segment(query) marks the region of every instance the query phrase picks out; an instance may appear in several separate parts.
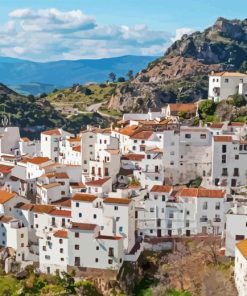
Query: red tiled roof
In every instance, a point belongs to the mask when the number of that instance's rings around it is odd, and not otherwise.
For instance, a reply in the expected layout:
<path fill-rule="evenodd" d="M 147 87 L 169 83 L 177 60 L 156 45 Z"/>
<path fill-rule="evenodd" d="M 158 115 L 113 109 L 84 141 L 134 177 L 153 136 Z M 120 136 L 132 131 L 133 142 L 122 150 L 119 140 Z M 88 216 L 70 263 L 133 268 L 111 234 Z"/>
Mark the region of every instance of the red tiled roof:
<path fill-rule="evenodd" d="M 0 217 L 0 222 L 7 223 L 8 223 L 13 220 L 14 220 L 14 218 L 10 216 L 3 215 L 1 216 Z"/>
<path fill-rule="evenodd" d="M 243 127 L 245 124 L 246 123 L 240 122 L 231 122 L 230 126 L 239 127 Z"/>
<path fill-rule="evenodd" d="M 237 248 L 246 260 L 247 260 L 247 239 L 243 240 L 237 243 L 236 246 Z"/>
<path fill-rule="evenodd" d="M 171 192 L 172 188 L 172 186 L 164 185 L 154 185 L 150 191 L 151 192 L 164 192 L 168 193 Z"/>
<path fill-rule="evenodd" d="M 72 222 L 72 229 L 78 229 L 82 230 L 93 231 L 97 226 L 96 224 L 82 223 L 78 223 Z"/>
<path fill-rule="evenodd" d="M 45 189 L 49 189 L 60 186 L 61 184 L 57 182 L 52 183 L 48 184 L 47 184 L 40 186 Z"/>
<path fill-rule="evenodd" d="M 189 104 L 169 104 L 170 110 L 172 112 L 196 112 L 197 107 L 196 105 L 192 103 L 187 103 Z"/>
<path fill-rule="evenodd" d="M 37 164 L 38 164 L 38 165 L 49 161 L 50 159 L 47 157 L 36 157 L 32 158 L 27 158 L 26 161 L 30 163 Z"/>
<path fill-rule="evenodd" d="M 106 183 L 106 182 L 112 178 L 108 177 L 106 178 L 100 179 L 87 182 L 86 184 L 87 186 L 91 186 L 95 187 L 93 186 L 99 187 Z"/>
<path fill-rule="evenodd" d="M 71 198 L 70 198 L 64 197 L 66 198 L 63 198 L 54 202 L 52 202 L 53 205 L 57 205 L 68 208 L 71 208 Z"/>
<path fill-rule="evenodd" d="M 136 131 L 139 128 L 138 125 L 129 125 L 123 128 L 118 131 L 117 132 L 124 135 L 128 136 L 132 136 Z"/>
<path fill-rule="evenodd" d="M 201 197 L 210 198 L 224 198 L 225 194 L 225 192 L 221 190 L 210 189 L 196 188 L 183 188 L 178 194 L 178 196 L 183 197 L 192 197 L 203 198 Z"/>
<path fill-rule="evenodd" d="M 213 73 L 209 76 L 221 76 L 225 77 L 223 76 L 228 77 L 240 77 L 247 76 L 246 74 L 238 72 L 230 72 L 225 71 L 221 72 Z"/>
<path fill-rule="evenodd" d="M 53 216 L 58 216 L 67 217 L 71 217 L 71 211 L 63 210 L 55 209 L 53 210 L 52 210 L 49 214 Z"/>
<path fill-rule="evenodd" d="M 77 152 L 81 152 L 81 146 L 79 145 L 77 146 L 72 148 L 72 150 Z"/>
<path fill-rule="evenodd" d="M 217 142 L 232 142 L 232 136 L 227 136 L 221 135 L 223 136 L 219 135 L 218 136 L 214 136 L 214 141 Z"/>
<path fill-rule="evenodd" d="M 4 174 L 6 174 L 10 173 L 13 168 L 12 166 L 2 165 L 0 165 L 0 172 Z"/>
<path fill-rule="evenodd" d="M 70 182 L 70 185 L 72 189 L 81 188 L 85 188 L 86 187 L 84 183 L 80 182 Z"/>
<path fill-rule="evenodd" d="M 3 204 L 16 196 L 16 193 L 10 192 L 4 190 L 0 190 L 0 204 Z"/>
<path fill-rule="evenodd" d="M 58 129 L 55 129 L 51 130 L 43 131 L 42 134 L 47 135 L 55 135 L 60 136 L 61 134 L 60 130 Z"/>
<path fill-rule="evenodd" d="M 121 159 L 123 160 L 138 161 L 142 161 L 145 157 L 145 155 L 143 154 L 133 154 L 135 153 L 131 154 L 132 153 L 123 155 Z"/>
<path fill-rule="evenodd" d="M 220 129 L 225 125 L 222 123 L 212 123 L 210 126 L 211 129 Z"/>
<path fill-rule="evenodd" d="M 139 131 L 141 132 L 135 133 L 132 137 L 131 135 L 131 139 L 147 140 L 152 136 L 153 132 L 154 131 Z"/>
<path fill-rule="evenodd" d="M 66 230 L 56 230 L 58 231 L 54 232 L 54 235 L 55 237 L 66 238 L 68 237 L 68 231 Z"/>
<path fill-rule="evenodd" d="M 33 205 L 33 207 L 29 209 L 32 211 L 36 213 L 40 213 L 42 214 L 44 213 L 49 214 L 53 209 L 54 211 L 55 207 L 51 205 L 39 205 L 35 204 L 37 205 Z M 23 208 L 22 206 L 21 208 Z"/>
<path fill-rule="evenodd" d="M 92 202 L 98 197 L 96 196 L 91 194 L 81 193 L 76 193 L 72 198 L 73 201 L 91 202 Z"/>
<path fill-rule="evenodd" d="M 113 236 L 99 235 L 100 236 L 96 237 L 96 239 L 111 240 L 118 240 L 123 239 L 123 237 L 117 236 Z"/>
<path fill-rule="evenodd" d="M 131 201 L 131 199 L 125 198 L 116 198 L 106 197 L 108 198 L 104 198 L 103 202 L 106 203 L 122 204 L 129 204 Z"/>

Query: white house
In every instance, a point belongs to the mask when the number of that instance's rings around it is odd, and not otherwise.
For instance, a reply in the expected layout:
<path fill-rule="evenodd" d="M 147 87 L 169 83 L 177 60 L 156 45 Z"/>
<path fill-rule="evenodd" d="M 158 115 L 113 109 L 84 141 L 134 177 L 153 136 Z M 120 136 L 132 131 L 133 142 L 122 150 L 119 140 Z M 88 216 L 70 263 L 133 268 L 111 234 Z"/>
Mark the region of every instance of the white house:
<path fill-rule="evenodd" d="M 209 76 L 209 80 L 208 97 L 213 100 L 217 102 L 222 100 L 226 100 L 229 96 L 236 94 L 238 94 L 243 95 L 246 99 L 247 97 L 247 75 L 242 73 L 236 72 L 222 72 L 216 73 L 212 72 Z"/>
<path fill-rule="evenodd" d="M 234 273 L 235 283 L 238 293 L 239 296 L 247 296 L 247 240 L 245 239 L 236 244 L 235 249 L 235 262 Z"/>

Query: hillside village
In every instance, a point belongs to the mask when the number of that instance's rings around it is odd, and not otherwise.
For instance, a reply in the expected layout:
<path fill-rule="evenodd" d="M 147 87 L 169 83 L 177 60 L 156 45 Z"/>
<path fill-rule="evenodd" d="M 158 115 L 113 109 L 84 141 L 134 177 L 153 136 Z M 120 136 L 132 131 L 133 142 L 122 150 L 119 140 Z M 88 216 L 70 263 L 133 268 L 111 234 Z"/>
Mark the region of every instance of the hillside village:
<path fill-rule="evenodd" d="M 175 238 L 189 237 L 193 240 L 199 238 L 216 238 L 221 241 L 220 248 L 216 251 L 224 257 L 235 258 L 234 276 L 237 290 L 241 296 L 247 295 L 246 281 L 247 263 L 247 124 L 240 122 L 216 122 L 211 124 L 195 126 L 182 125 L 178 114 L 182 112 L 190 116 L 198 116 L 198 104 L 168 104 L 159 110 L 150 110 L 146 113 L 125 113 L 121 120 L 107 128 L 89 126 L 78 134 L 74 135 L 60 128 L 41 132 L 40 141 L 21 138 L 18 127 L 7 126 L 1 127 L 0 148 L 0 180 L 1 184 L 0 197 L 0 228 L 0 254 L 6 273 L 12 272 L 14 264 L 19 263 L 19 271 L 23 270 L 29 265 L 35 265 L 41 273 L 55 274 L 74 270 L 77 276 L 111 271 L 116 278 L 124 263 L 135 264 L 144 250 L 172 250 Z M 237 92 L 247 98 L 247 75 L 233 72 L 211 73 L 209 80 L 209 100 L 221 101 Z"/>

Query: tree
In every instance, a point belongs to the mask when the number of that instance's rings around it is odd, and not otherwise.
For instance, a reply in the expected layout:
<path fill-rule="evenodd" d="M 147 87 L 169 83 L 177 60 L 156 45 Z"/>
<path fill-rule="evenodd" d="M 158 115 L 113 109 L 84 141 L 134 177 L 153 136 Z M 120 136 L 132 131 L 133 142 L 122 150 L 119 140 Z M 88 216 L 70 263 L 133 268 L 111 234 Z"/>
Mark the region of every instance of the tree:
<path fill-rule="evenodd" d="M 206 101 L 202 101 L 199 105 L 199 113 L 203 115 L 213 115 L 215 111 L 216 108 L 216 104 L 211 100 L 204 100 Z"/>
<path fill-rule="evenodd" d="M 40 96 L 40 98 L 44 98 L 48 96 L 47 95 L 46 93 L 41 93 Z"/>
<path fill-rule="evenodd" d="M 119 77 L 117 81 L 121 83 L 121 82 L 125 82 L 125 78 L 123 77 Z"/>
<path fill-rule="evenodd" d="M 133 78 L 133 70 L 130 69 L 127 73 L 127 76 L 129 80 L 132 80 Z"/>
<path fill-rule="evenodd" d="M 237 107 L 241 107 L 247 104 L 247 103 L 243 95 L 237 94 L 236 94 L 232 96 L 233 104 L 233 105 Z"/>
<path fill-rule="evenodd" d="M 111 72 L 111 74 L 110 72 L 108 76 L 110 81 L 115 82 L 116 80 L 116 74 L 113 72 Z"/>

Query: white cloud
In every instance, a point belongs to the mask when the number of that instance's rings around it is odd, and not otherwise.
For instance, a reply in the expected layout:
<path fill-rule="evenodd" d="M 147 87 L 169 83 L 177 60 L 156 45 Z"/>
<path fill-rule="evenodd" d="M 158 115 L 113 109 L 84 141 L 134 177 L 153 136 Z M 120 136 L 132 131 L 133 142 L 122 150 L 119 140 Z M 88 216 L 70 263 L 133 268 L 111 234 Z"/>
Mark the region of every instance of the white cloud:
<path fill-rule="evenodd" d="M 180 39 L 181 39 L 184 34 L 190 34 L 194 32 L 194 30 L 190 28 L 178 28 L 180 29 L 176 29 L 176 32 L 175 37 L 171 38 L 172 42 L 174 42 Z"/>
<path fill-rule="evenodd" d="M 98 58 L 116 56 L 129 54 L 138 55 L 163 55 L 172 38 L 172 35 L 162 30 L 156 30 L 150 29 L 146 24 L 138 24 L 132 27 L 125 25 L 110 25 L 100 24 L 92 17 L 85 14 L 80 10 L 73 10 L 64 12 L 54 8 L 35 10 L 26 8 L 12 11 L 9 15 L 9 20 L 0 27 L 0 55 L 4 55 L 34 60 L 43 61 L 65 59 Z M 175 38 L 179 38 L 180 34 L 191 32 L 191 29 L 185 28 L 177 29 Z"/>

